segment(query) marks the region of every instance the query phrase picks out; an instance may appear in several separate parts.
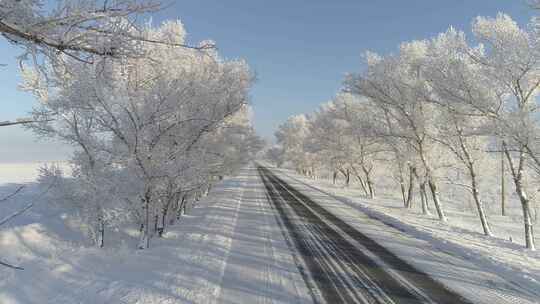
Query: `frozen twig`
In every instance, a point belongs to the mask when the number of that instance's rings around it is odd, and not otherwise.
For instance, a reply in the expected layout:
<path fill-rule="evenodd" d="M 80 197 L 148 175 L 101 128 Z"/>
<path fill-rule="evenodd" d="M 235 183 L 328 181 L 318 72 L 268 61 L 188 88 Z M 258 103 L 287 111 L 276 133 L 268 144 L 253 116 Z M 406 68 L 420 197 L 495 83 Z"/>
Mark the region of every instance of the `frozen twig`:
<path fill-rule="evenodd" d="M 3 198 L 0 199 L 0 202 L 2 202 L 6 201 L 10 199 L 19 193 L 25 186 L 26 185 L 22 185 L 20 186 L 12 193 Z"/>
<path fill-rule="evenodd" d="M 0 265 L 10 268 L 18 270 L 24 270 L 24 268 L 21 268 L 23 267 L 13 265 L 0 261 Z"/>
<path fill-rule="evenodd" d="M 34 199 L 34 201 L 28 204 L 23 208 L 15 212 L 1 220 L 0 221 L 0 227 L 10 221 L 14 218 L 22 214 L 34 206 L 35 201 L 44 195 L 56 184 L 57 178 L 55 178 L 51 184 L 41 193 Z"/>

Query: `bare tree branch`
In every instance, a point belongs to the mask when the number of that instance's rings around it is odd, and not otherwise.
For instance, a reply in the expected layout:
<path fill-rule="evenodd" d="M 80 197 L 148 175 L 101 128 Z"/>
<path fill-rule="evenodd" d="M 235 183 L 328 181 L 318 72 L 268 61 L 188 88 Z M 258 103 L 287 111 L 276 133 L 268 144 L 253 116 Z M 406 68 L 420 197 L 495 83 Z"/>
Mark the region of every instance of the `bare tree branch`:
<path fill-rule="evenodd" d="M 2 202 L 6 201 L 10 199 L 20 192 L 25 186 L 26 185 L 21 185 L 23 186 L 18 187 L 14 192 L 5 197 L 0 199 L 0 202 Z"/>
<path fill-rule="evenodd" d="M 5 262 L 0 261 L 0 265 L 10 268 L 18 270 L 24 270 L 24 268 L 17 266 L 9 264 Z"/>
<path fill-rule="evenodd" d="M 40 120 L 26 119 L 18 119 L 15 121 L 4 121 L 0 122 L 0 127 L 8 126 L 21 125 L 34 123 L 47 122 L 53 121 L 53 119 Z"/>
<path fill-rule="evenodd" d="M 0 227 L 4 225 L 16 217 L 22 214 L 34 206 L 35 202 L 36 201 L 44 195 L 56 184 L 57 180 L 57 178 L 56 177 L 47 188 L 42 192 L 34 198 L 32 202 L 28 204 L 23 208 L 17 211 L 1 220 L 0 221 Z"/>

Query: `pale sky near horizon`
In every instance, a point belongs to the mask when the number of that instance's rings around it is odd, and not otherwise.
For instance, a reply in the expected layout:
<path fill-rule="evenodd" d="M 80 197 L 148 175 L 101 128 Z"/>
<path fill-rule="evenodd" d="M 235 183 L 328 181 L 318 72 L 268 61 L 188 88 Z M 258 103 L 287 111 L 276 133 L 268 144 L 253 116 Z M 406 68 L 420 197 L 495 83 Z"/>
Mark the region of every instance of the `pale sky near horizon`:
<path fill-rule="evenodd" d="M 362 53 L 367 50 L 383 53 L 394 52 L 402 41 L 429 38 L 453 26 L 470 34 L 470 24 L 475 16 L 494 16 L 499 12 L 507 13 L 523 26 L 536 13 L 527 6 L 527 0 L 412 0 L 408 1 L 390 0 L 371 1 L 367 0 L 281 0 L 267 1 L 243 0 L 185 0 L 169 1 L 172 5 L 154 16 L 154 23 L 167 19 L 179 19 L 183 21 L 192 43 L 211 38 L 216 42 L 220 52 L 226 58 L 244 58 L 258 77 L 251 93 L 254 112 L 254 123 L 258 133 L 270 139 L 276 127 L 290 115 L 310 112 L 339 92 L 344 75 L 349 72 L 359 72 L 362 68 Z M 1 127 L 0 132 L 0 162 L 16 162 L 62 160 L 68 157 L 70 148 L 54 142 L 36 142 L 32 134 L 18 127 Z M 20 79 L 16 57 L 22 51 L 0 38 L 0 62 L 9 66 L 0 68 L 0 87 L 3 103 L 0 120 L 11 120 L 25 115 L 35 102 L 31 96 L 16 89 Z"/>

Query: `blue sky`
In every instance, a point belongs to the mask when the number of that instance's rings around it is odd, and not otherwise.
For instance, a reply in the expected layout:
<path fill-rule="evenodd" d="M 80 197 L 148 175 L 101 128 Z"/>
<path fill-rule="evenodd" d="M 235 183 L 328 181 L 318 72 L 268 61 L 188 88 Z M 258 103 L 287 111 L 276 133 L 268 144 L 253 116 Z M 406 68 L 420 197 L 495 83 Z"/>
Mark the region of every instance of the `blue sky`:
<path fill-rule="evenodd" d="M 362 68 L 362 53 L 366 50 L 386 53 L 395 51 L 399 43 L 407 40 L 428 38 L 447 29 L 450 25 L 470 33 L 471 20 L 477 15 L 494 16 L 499 12 L 506 12 L 521 24 L 525 24 L 534 13 L 526 4 L 526 0 L 392 0 L 275 0 L 271 1 L 253 0 L 181 0 L 170 1 L 171 5 L 153 17 L 156 23 L 164 19 L 181 19 L 185 25 L 192 43 L 207 39 L 215 40 L 222 56 L 230 59 L 245 58 L 258 77 L 251 94 L 254 111 L 255 128 L 263 136 L 270 139 L 276 127 L 290 115 L 313 111 L 319 104 L 328 100 L 338 92 L 344 75 L 349 72 L 359 72 Z M 65 159 L 68 149 L 55 143 L 35 143 L 32 135 L 18 128 L 0 128 L 0 162 Z M 21 51 L 0 39 L 0 61 L 9 65 L 0 69 L 0 87 L 3 105 L 0 120 L 12 119 L 24 115 L 32 106 L 34 99 L 16 89 L 19 80 L 15 56 Z"/>

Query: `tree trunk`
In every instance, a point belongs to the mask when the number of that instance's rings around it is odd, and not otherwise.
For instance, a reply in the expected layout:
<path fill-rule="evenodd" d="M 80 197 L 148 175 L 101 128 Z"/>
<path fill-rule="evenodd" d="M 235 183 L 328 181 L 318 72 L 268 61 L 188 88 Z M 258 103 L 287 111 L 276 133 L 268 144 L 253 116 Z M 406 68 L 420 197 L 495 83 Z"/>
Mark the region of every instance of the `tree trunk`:
<path fill-rule="evenodd" d="M 522 206 L 523 212 L 524 226 L 525 238 L 526 248 L 532 250 L 536 250 L 535 245 L 534 234 L 531 214 L 530 209 L 530 201 L 527 196 L 527 195 L 523 189 L 520 182 L 519 188 L 516 184 L 516 190 L 520 199 Z"/>
<path fill-rule="evenodd" d="M 188 212 L 186 212 L 186 207 L 188 200 L 189 199 L 184 196 L 182 200 L 181 209 L 180 213 L 184 215 Z"/>
<path fill-rule="evenodd" d="M 398 168 L 398 172 L 399 174 L 398 179 L 402 196 L 402 200 L 405 207 L 407 206 L 407 198 L 405 185 L 405 181 L 403 175 L 403 165 L 399 158 L 396 158 L 396 160 Z"/>
<path fill-rule="evenodd" d="M 435 207 L 440 221 L 445 222 L 447 221 L 447 219 L 443 209 L 442 204 L 440 201 L 439 195 L 438 191 L 437 186 L 432 177 L 428 175 L 427 180 L 428 178 L 428 185 L 430 189 Z"/>
<path fill-rule="evenodd" d="M 371 171 L 367 169 L 364 165 L 362 165 L 362 169 L 366 177 L 366 180 L 369 192 L 369 197 L 372 199 L 376 198 L 375 197 L 375 191 L 373 182 L 371 178 Z"/>
<path fill-rule="evenodd" d="M 161 225 L 158 228 L 158 233 L 159 237 L 162 237 L 164 233 L 166 225 L 167 224 L 166 221 L 168 213 L 169 207 L 173 199 L 174 198 L 170 198 L 165 206 L 162 211 Z"/>
<path fill-rule="evenodd" d="M 409 184 L 407 198 L 405 205 L 406 208 L 412 208 L 414 196 L 414 181 L 416 173 L 416 169 L 414 166 L 410 165 L 409 166 Z"/>
<path fill-rule="evenodd" d="M 150 195 L 149 191 L 147 191 L 143 199 L 143 204 L 145 211 L 145 217 L 143 226 L 144 226 L 141 232 L 141 236 L 139 242 L 138 248 L 141 249 L 149 248 L 150 244 L 150 231 L 149 227 L 150 217 Z"/>
<path fill-rule="evenodd" d="M 365 181 L 363 180 L 361 176 L 357 175 L 356 176 L 359 182 L 363 192 L 364 192 L 366 196 L 369 196 L 370 194 Z"/>
<path fill-rule="evenodd" d="M 105 229 L 105 225 L 104 220 L 102 216 L 100 216 L 98 220 L 98 224 L 99 226 L 98 230 L 99 234 L 99 242 L 98 246 L 103 249 L 104 245 Z"/>
<path fill-rule="evenodd" d="M 169 216 L 169 225 L 173 225 L 177 219 L 177 213 L 179 208 L 180 194 L 181 193 L 176 193 L 174 196 L 173 200 L 174 204 L 173 203 L 172 208 L 170 211 L 172 212 L 173 216 Z"/>
<path fill-rule="evenodd" d="M 477 179 L 473 168 L 469 168 L 470 175 L 471 179 L 472 194 L 477 207 L 477 209 L 483 230 L 485 235 L 488 236 L 492 236 L 492 233 L 486 216 L 482 201 L 481 202 L 477 183 Z"/>
<path fill-rule="evenodd" d="M 370 198 L 373 199 L 376 197 L 375 188 L 374 184 L 371 179 L 372 178 L 367 178 L 367 180 L 369 191 Z"/>
<path fill-rule="evenodd" d="M 487 237 L 492 235 L 490 227 L 485 213 L 483 204 L 480 198 L 480 192 L 478 187 L 477 178 L 474 162 L 474 160 L 469 151 L 469 149 L 465 142 L 465 139 L 463 134 L 463 130 L 458 124 L 456 120 L 454 120 L 455 127 L 457 134 L 462 155 L 461 158 L 458 152 L 458 157 L 463 161 L 468 170 L 469 175 L 471 184 L 472 194 L 481 223 L 484 233 Z"/>
<path fill-rule="evenodd" d="M 350 173 L 349 169 L 345 170 L 341 169 L 339 171 L 341 172 L 345 179 L 345 183 L 346 187 L 348 187 L 350 183 Z"/>
<path fill-rule="evenodd" d="M 470 177 L 471 181 L 472 195 L 476 205 L 478 213 L 485 236 L 492 236 L 491 230 L 486 216 L 482 201 L 481 202 L 477 181 L 476 173 L 474 168 L 474 164 L 472 160 L 468 151 L 467 152 L 462 144 L 463 151 L 465 156 Z"/>
<path fill-rule="evenodd" d="M 505 165 L 504 154 L 505 153 L 501 152 L 501 214 L 502 216 L 506 216 L 506 203 L 505 174 Z"/>
<path fill-rule="evenodd" d="M 158 231 L 159 216 L 156 212 L 156 214 L 154 214 L 154 230 L 153 234 L 157 233 Z"/>
<path fill-rule="evenodd" d="M 352 167 L 354 174 L 358 180 L 362 189 L 366 196 L 369 196 L 370 194 L 367 188 L 366 182 L 365 182 L 356 168 L 357 167 L 352 166 Z"/>
<path fill-rule="evenodd" d="M 440 221 L 445 222 L 447 221 L 439 195 L 437 186 L 435 182 L 434 178 L 432 174 L 432 169 L 426 157 L 423 152 L 422 145 L 420 145 L 420 156 L 426 172 L 426 179 L 431 192 L 433 201 Z"/>
<path fill-rule="evenodd" d="M 176 211 L 176 216 L 177 220 L 181 220 L 180 219 L 182 215 L 183 208 L 186 198 L 187 193 L 182 196 L 182 198 L 177 210 Z"/>
<path fill-rule="evenodd" d="M 401 181 L 399 182 L 402 196 L 402 200 L 405 207 L 407 207 L 407 198 L 405 185 L 403 181 Z"/>
<path fill-rule="evenodd" d="M 535 250 L 535 244 L 533 227 L 531 215 L 530 210 L 530 201 L 524 188 L 523 187 L 523 170 L 525 163 L 525 157 L 523 147 L 520 147 L 520 151 L 519 155 L 518 166 L 516 167 L 508 149 L 505 143 L 503 141 L 503 149 L 508 161 L 510 170 L 514 181 L 516 192 L 518 195 L 522 206 L 523 214 L 524 227 L 525 237 L 525 242 L 526 248 L 531 250 Z"/>
<path fill-rule="evenodd" d="M 420 183 L 419 182 L 420 193 L 422 208 L 422 213 L 425 215 L 431 215 L 428 204 L 428 198 L 426 190 L 426 183 L 424 182 Z"/>
<path fill-rule="evenodd" d="M 146 239 L 147 237 L 146 232 L 146 228 L 144 223 L 142 223 L 140 227 L 140 236 L 137 248 L 140 249 L 145 249 L 146 243 L 147 245 Z"/>

